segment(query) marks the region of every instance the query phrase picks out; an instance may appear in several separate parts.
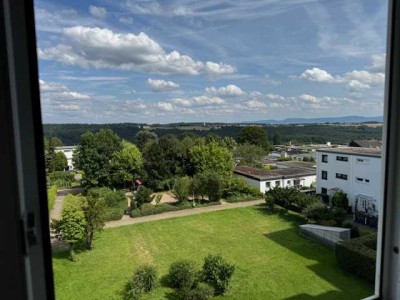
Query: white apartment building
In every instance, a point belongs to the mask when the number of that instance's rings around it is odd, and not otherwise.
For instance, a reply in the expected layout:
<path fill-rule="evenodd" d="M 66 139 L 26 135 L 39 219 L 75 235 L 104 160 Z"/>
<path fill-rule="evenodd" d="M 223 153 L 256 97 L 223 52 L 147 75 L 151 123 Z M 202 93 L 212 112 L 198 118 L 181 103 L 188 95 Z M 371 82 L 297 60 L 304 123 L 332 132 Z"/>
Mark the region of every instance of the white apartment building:
<path fill-rule="evenodd" d="M 275 187 L 307 187 L 316 182 L 316 170 L 297 167 L 289 167 L 277 169 L 269 170 L 244 166 L 237 166 L 234 170 L 235 176 L 239 176 L 245 179 L 249 184 L 258 188 L 262 194 Z"/>
<path fill-rule="evenodd" d="M 73 154 L 77 147 L 75 146 L 63 146 L 59 147 L 55 147 L 55 152 L 63 152 L 65 155 L 67 159 L 68 167 L 69 171 L 70 171 L 74 170 L 73 161 Z"/>
<path fill-rule="evenodd" d="M 317 149 L 317 193 L 328 195 L 330 199 L 336 191 L 341 191 L 346 193 L 353 211 L 357 208 L 357 210 L 377 217 L 379 204 L 381 200 L 381 180 L 382 176 L 381 165 L 381 149 L 352 147 L 339 147 L 341 148 Z"/>

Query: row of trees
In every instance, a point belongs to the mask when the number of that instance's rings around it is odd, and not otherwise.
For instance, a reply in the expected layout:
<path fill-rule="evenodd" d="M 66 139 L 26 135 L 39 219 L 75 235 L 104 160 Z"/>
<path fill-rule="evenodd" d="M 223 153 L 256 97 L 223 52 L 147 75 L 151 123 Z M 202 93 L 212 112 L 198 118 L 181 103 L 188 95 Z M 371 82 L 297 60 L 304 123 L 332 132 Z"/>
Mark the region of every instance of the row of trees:
<path fill-rule="evenodd" d="M 96 133 L 87 132 L 82 135 L 74 157 L 75 168 L 82 170 L 84 174 L 84 179 L 82 183 L 86 188 L 97 186 L 106 186 L 121 187 L 131 183 L 135 178 L 141 178 L 146 186 L 154 190 L 168 190 L 172 188 L 176 178 L 204 173 L 215 173 L 224 178 L 231 176 L 235 163 L 234 156 L 241 164 L 254 165 L 260 165 L 262 159 L 268 152 L 270 148 L 266 133 L 261 127 L 245 127 L 238 137 L 239 144 L 232 138 L 221 138 L 217 136 L 210 135 L 204 138 L 189 135 L 179 138 L 173 135 L 168 135 L 158 138 L 154 133 L 147 131 L 140 131 L 136 136 L 136 145 L 123 140 L 109 129 L 103 129 Z"/>

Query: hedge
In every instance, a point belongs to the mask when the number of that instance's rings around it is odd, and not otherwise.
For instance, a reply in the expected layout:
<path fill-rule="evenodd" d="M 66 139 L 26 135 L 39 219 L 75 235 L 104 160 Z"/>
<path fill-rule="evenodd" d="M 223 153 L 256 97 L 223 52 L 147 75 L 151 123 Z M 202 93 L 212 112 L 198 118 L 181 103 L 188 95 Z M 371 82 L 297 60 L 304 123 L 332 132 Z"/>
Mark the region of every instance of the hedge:
<path fill-rule="evenodd" d="M 48 205 L 48 209 L 51 210 L 52 210 L 55 203 L 56 198 L 57 194 L 57 187 L 58 186 L 54 185 L 47 189 Z"/>
<path fill-rule="evenodd" d="M 374 282 L 375 278 L 376 254 L 376 251 L 373 246 L 376 245 L 377 238 L 377 234 L 373 233 L 357 238 L 345 241 L 340 242 L 336 244 L 335 251 L 335 255 L 338 263 L 341 268 L 347 271 L 359 276 L 372 282 Z"/>

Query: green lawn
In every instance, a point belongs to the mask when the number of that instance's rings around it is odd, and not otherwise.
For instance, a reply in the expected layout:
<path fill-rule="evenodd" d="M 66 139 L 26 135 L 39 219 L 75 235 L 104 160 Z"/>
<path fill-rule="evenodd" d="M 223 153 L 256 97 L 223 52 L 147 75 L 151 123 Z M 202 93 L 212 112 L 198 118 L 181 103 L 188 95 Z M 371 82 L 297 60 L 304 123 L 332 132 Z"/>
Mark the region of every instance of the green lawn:
<path fill-rule="evenodd" d="M 228 260 L 235 263 L 237 267 L 233 279 L 230 294 L 217 299 L 289 299 L 293 300 L 310 299 L 360 299 L 373 293 L 373 285 L 345 272 L 338 268 L 333 252 L 298 235 L 297 225 L 299 221 L 295 215 L 268 215 L 260 208 L 253 207 L 222 211 L 154 222 L 139 224 L 104 230 L 94 242 L 94 250 L 77 254 L 77 262 L 69 262 L 65 253 L 55 253 L 53 263 L 57 299 L 121 299 L 121 292 L 125 282 L 139 264 L 146 262 L 154 264 L 161 275 L 165 275 L 172 262 L 183 258 L 196 260 L 200 266 L 204 257 L 210 253 L 220 253 Z M 142 299 L 175 299 L 171 289 L 162 286 Z"/>

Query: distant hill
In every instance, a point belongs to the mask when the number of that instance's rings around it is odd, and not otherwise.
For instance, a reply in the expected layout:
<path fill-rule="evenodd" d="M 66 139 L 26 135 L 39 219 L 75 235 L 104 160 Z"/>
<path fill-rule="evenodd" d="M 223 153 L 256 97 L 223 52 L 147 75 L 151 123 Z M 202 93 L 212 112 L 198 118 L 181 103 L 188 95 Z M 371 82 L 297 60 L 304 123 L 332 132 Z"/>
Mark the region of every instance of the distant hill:
<path fill-rule="evenodd" d="M 334 117 L 312 118 L 290 118 L 282 120 L 260 120 L 252 122 L 242 122 L 245 123 L 271 124 L 299 124 L 322 123 L 355 123 L 378 122 L 383 122 L 383 116 L 372 117 L 354 116 L 347 116 L 343 117 Z"/>

